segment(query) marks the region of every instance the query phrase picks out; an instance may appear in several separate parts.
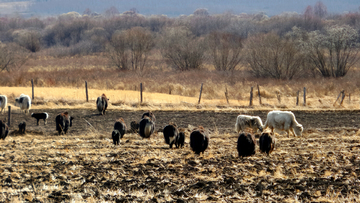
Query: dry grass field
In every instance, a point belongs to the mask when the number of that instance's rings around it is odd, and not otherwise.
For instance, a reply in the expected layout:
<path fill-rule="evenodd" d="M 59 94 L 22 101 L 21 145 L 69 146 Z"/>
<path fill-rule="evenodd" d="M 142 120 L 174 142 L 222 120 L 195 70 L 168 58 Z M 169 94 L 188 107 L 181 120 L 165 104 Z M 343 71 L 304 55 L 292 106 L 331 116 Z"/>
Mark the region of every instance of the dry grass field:
<path fill-rule="evenodd" d="M 133 110 L 110 109 L 105 116 L 99 116 L 95 109 L 67 109 L 74 118 L 74 125 L 66 136 L 56 136 L 54 116 L 65 109 L 50 108 L 52 109 L 37 109 L 31 111 L 48 112 L 50 117 L 47 125 L 36 126 L 36 120 L 25 114 L 16 112 L 12 114 L 12 123 L 10 136 L 0 143 L 0 192 L 0 201 L 7 202 L 163 202 L 262 202 L 266 201 L 281 202 L 360 202 L 359 186 L 360 142 L 358 129 L 360 124 L 360 110 L 306 110 L 294 111 L 298 121 L 305 126 L 303 137 L 289 138 L 281 133 L 276 135 L 276 148 L 270 156 L 260 153 L 258 147 L 254 156 L 247 158 L 239 158 L 236 149 L 237 134 L 233 130 L 236 116 L 240 113 L 258 115 L 264 120 L 268 111 L 264 110 L 195 110 L 153 111 L 157 118 L 155 134 L 149 139 L 142 139 L 138 134 L 126 133 L 119 146 L 114 146 L 110 137 L 115 118 L 123 117 L 129 127 L 131 121 L 140 119 L 143 110 Z M 190 125 L 202 125 L 211 132 L 209 148 L 200 156 L 194 155 L 189 146 L 189 133 L 186 134 L 185 146 L 181 149 L 171 148 L 165 144 L 161 130 L 169 121 L 178 123 L 180 127 L 186 128 Z M 18 135 L 16 124 L 21 121 L 27 121 L 27 135 Z"/>

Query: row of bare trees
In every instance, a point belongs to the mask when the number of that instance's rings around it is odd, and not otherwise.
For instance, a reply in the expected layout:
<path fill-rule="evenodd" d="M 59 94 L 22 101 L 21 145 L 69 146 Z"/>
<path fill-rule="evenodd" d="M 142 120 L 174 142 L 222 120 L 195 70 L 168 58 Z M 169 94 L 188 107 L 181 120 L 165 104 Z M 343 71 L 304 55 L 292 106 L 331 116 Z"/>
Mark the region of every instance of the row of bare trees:
<path fill-rule="evenodd" d="M 244 40 L 239 36 L 225 32 L 212 32 L 204 38 L 200 38 L 193 35 L 189 30 L 184 27 L 176 27 L 165 29 L 159 42 L 158 48 L 166 62 L 171 66 L 182 71 L 193 69 L 197 69 L 201 67 L 207 55 L 216 70 L 223 71 L 231 71 L 240 65 L 250 68 L 251 72 L 257 77 L 269 77 L 279 79 L 292 79 L 297 76 L 317 72 L 325 77 L 343 77 L 357 63 L 359 58 L 358 54 L 360 46 L 358 42 L 359 36 L 356 30 L 347 25 L 340 26 L 336 25 L 327 27 L 324 32 L 315 31 L 309 32 L 299 28 L 295 27 L 283 37 L 273 32 L 262 34 L 256 34 Z M 133 28 L 124 32 L 114 33 L 109 51 L 110 57 L 114 64 L 121 69 L 143 70 L 145 66 L 148 55 L 154 46 L 154 39 L 150 33 L 142 28 Z"/>
<path fill-rule="evenodd" d="M 141 16 L 135 9 L 121 14 L 112 9 L 104 16 L 93 15 L 91 11 L 86 11 L 83 15 L 73 12 L 59 16 L 42 19 L 0 18 L 0 38 L 2 42 L 0 52 L 0 71 L 10 70 L 23 64 L 30 52 L 35 53 L 43 49 L 57 50 L 58 54 L 54 56 L 84 55 L 103 52 L 107 55 L 111 64 L 121 70 L 128 70 L 141 71 L 150 67 L 149 58 L 155 58 L 175 69 L 182 71 L 201 68 L 205 64 L 212 64 L 215 70 L 222 71 L 232 71 L 243 66 L 257 77 L 269 77 L 279 79 L 292 79 L 296 77 L 305 77 L 309 75 L 321 75 L 325 77 L 343 77 L 358 61 L 360 23 L 360 13 L 354 13 L 328 16 L 324 4 L 318 3 L 313 7 L 307 7 L 304 14 L 284 14 L 270 18 L 262 13 L 250 15 L 236 15 L 229 13 L 218 15 L 210 15 L 206 9 L 197 9 L 193 15 L 174 18 L 169 18 L 165 16 Z"/>

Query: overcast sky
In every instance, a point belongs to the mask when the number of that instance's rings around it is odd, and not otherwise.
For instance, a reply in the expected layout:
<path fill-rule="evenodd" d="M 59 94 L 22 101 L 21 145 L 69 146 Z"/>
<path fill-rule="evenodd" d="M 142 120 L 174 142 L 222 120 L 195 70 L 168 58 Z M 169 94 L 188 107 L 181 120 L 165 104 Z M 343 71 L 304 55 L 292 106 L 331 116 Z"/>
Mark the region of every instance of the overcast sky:
<path fill-rule="evenodd" d="M 93 12 L 102 13 L 111 6 L 115 6 L 121 13 L 130 9 L 135 8 L 142 14 L 146 15 L 159 14 L 164 14 L 170 17 L 175 17 L 183 14 L 186 15 L 192 14 L 198 8 L 207 8 L 210 14 L 216 14 L 230 11 L 235 14 L 244 13 L 253 13 L 264 12 L 269 16 L 277 15 L 286 12 L 292 12 L 303 13 L 305 9 L 308 5 L 314 6 L 317 1 L 309 0 L 223 0 L 138 0 L 33 0 L 29 1 L 15 0 L 0 0 L 0 15 L 8 14 L 12 12 L 23 14 L 27 16 L 32 15 L 38 16 L 57 15 L 73 11 L 79 12 L 81 15 L 86 8 L 90 8 Z M 325 0 L 321 1 L 327 6 L 328 13 L 333 14 L 335 13 L 339 14 L 350 11 L 355 12 L 359 11 L 360 0 Z"/>

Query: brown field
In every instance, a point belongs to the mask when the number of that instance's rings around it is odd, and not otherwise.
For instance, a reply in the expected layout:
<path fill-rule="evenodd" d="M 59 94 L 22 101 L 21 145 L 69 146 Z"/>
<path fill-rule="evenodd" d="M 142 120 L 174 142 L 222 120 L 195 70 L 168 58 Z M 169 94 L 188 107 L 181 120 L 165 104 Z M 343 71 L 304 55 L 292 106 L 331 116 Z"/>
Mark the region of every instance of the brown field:
<path fill-rule="evenodd" d="M 32 59 L 20 70 L 0 73 L 0 94 L 5 94 L 12 109 L 10 136 L 0 142 L 0 202 L 196 202 L 200 201 L 209 202 L 359 202 L 360 152 L 359 128 L 360 124 L 358 68 L 343 78 L 336 79 L 312 78 L 299 78 L 291 81 L 254 78 L 245 70 L 241 69 L 229 74 L 205 69 L 180 72 L 174 71 L 167 67 L 153 65 L 151 69 L 141 73 L 130 71 L 119 71 L 108 67 L 106 58 L 98 56 L 60 58 L 40 57 Z M 275 109 L 292 110 L 305 129 L 302 137 L 296 138 L 277 134 L 275 150 L 269 157 L 260 153 L 258 147 L 255 156 L 243 159 L 238 157 L 236 149 L 237 135 L 234 131 L 235 118 L 239 113 L 259 115 L 264 122 L 268 111 Z M 182 128 L 200 125 L 211 131 L 209 147 L 202 156 L 196 156 L 189 150 L 189 132 L 184 149 L 171 149 L 165 144 L 161 129 L 170 122 L 175 122 Z M 129 127 L 131 120 L 139 120 L 142 113 L 148 110 L 154 111 L 157 118 L 156 129 L 157 133 L 147 140 L 134 133 L 125 134 L 120 146 L 114 146 L 110 138 L 114 122 L 122 116 Z M 35 95 L 30 112 L 48 112 L 50 117 L 47 125 L 36 126 L 36 120 L 20 112 L 13 104 L 14 99 L 22 93 L 31 95 L 31 78 L 35 84 Z M 54 118 L 59 113 L 66 110 L 75 117 L 74 125 L 66 136 L 56 135 Z M 95 101 L 104 92 L 111 101 L 106 116 L 99 116 L 95 110 Z M 249 108 L 249 90 L 259 84 L 263 105 L 259 105 L 256 88 L 254 90 L 254 105 Z M 300 105 L 296 107 L 296 92 L 307 86 L 306 107 L 300 97 Z M 27 135 L 17 135 L 17 123 L 27 121 Z M 342 105 L 333 105 L 341 89 L 346 91 L 346 97 Z M 84 80 L 89 83 L 89 102 L 85 102 Z M 144 85 L 144 102 L 140 104 L 139 83 Z M 197 104 L 201 82 L 204 86 L 201 104 Z M 228 89 L 229 105 L 223 94 Z M 0 119 L 7 118 L 7 112 L 0 115 Z M 276 98 L 277 93 L 281 96 L 281 102 Z"/>
<path fill-rule="evenodd" d="M 129 127 L 131 120 L 139 120 L 143 111 L 133 110 L 110 109 L 105 116 L 99 116 L 95 110 L 87 108 L 76 109 L 68 108 L 70 114 L 75 117 L 74 125 L 66 136 L 56 136 L 54 117 L 65 108 L 42 109 L 38 108 L 30 112 L 48 112 L 50 117 L 46 127 L 41 120 L 40 125 L 36 127 L 36 120 L 28 115 L 14 111 L 12 115 L 11 135 L 4 141 L 0 141 L 1 155 L 0 201 L 7 202 L 141 202 L 185 202 L 263 202 L 267 201 L 284 202 L 360 202 L 359 186 L 360 142 L 358 130 L 360 123 L 360 110 L 304 110 L 294 111 L 298 121 L 304 125 L 305 130 L 302 137 L 296 138 L 278 134 L 275 150 L 269 157 L 259 152 L 258 147 L 255 155 L 249 158 L 239 158 L 236 149 L 237 134 L 233 131 L 236 116 L 240 113 L 258 115 L 265 121 L 267 110 L 180 110 L 154 111 L 157 119 L 156 130 L 160 130 L 169 122 L 175 122 L 181 127 L 186 128 L 190 125 L 202 125 L 212 132 L 208 149 L 202 156 L 196 156 L 189 150 L 189 133 L 184 149 L 170 149 L 164 142 L 163 136 L 160 131 L 149 139 L 142 139 L 136 133 L 125 134 L 120 146 L 114 146 L 110 137 L 115 118 L 123 117 Z M 21 121 L 27 121 L 27 135 L 16 134 L 17 124 Z"/>

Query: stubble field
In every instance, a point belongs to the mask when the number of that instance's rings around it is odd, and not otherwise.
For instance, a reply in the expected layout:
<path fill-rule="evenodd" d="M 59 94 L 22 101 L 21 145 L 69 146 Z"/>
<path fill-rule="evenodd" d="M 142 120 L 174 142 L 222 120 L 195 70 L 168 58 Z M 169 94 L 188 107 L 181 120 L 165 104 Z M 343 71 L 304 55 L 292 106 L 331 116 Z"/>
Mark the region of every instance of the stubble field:
<path fill-rule="evenodd" d="M 360 167 L 360 141 L 358 137 L 358 129 L 360 122 L 360 110 L 294 111 L 297 119 L 305 128 L 304 137 L 288 137 L 282 134 L 276 134 L 276 149 L 269 157 L 259 152 L 258 145 L 255 156 L 247 158 L 239 158 L 236 149 L 237 136 L 234 130 L 235 117 L 241 113 L 259 115 L 264 122 L 268 111 L 154 111 L 156 118 L 156 130 L 160 131 L 168 122 L 176 122 L 181 128 L 186 128 L 190 125 L 201 125 L 212 131 L 209 147 L 202 156 L 195 156 L 189 149 L 189 133 L 186 134 L 185 147 L 181 149 L 170 149 L 164 142 L 162 133 L 158 132 L 149 139 L 143 139 L 138 135 L 133 133 L 125 134 L 120 146 L 114 146 L 110 137 L 115 120 L 122 116 L 129 127 L 131 120 L 139 120 L 144 111 L 109 110 L 105 116 L 99 116 L 95 110 L 87 109 L 69 109 L 69 113 L 75 117 L 74 125 L 66 136 L 56 136 L 54 117 L 65 109 L 36 109 L 31 112 L 48 112 L 50 117 L 46 126 L 40 120 L 40 125 L 36 127 L 36 120 L 28 115 L 16 112 L 12 114 L 11 135 L 4 141 L 0 141 L 0 201 L 7 202 L 106 202 L 162 202 L 166 201 L 183 202 L 214 201 L 233 202 L 269 201 L 284 202 L 307 202 L 311 201 L 322 202 L 354 202 L 360 200 Z M 22 121 L 27 121 L 27 135 L 18 135 L 16 125 Z"/>

